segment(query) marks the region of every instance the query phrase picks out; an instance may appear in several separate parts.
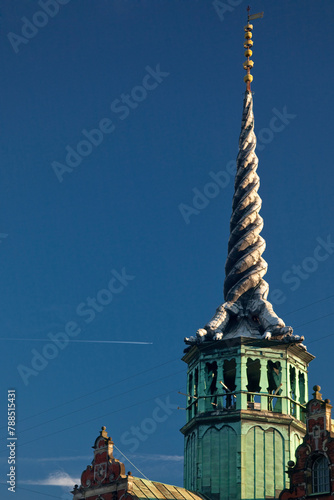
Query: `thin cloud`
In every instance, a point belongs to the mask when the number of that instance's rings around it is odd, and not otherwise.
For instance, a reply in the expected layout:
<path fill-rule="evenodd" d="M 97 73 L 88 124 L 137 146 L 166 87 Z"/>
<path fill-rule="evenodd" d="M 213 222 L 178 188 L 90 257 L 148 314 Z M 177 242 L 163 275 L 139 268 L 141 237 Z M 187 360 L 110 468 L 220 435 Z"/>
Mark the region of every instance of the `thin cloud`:
<path fill-rule="evenodd" d="M 21 484 L 30 485 L 47 486 L 74 487 L 75 484 L 80 484 L 80 478 L 73 478 L 68 474 L 62 471 L 57 471 L 49 474 L 46 479 L 36 480 L 24 480 L 18 482 Z"/>

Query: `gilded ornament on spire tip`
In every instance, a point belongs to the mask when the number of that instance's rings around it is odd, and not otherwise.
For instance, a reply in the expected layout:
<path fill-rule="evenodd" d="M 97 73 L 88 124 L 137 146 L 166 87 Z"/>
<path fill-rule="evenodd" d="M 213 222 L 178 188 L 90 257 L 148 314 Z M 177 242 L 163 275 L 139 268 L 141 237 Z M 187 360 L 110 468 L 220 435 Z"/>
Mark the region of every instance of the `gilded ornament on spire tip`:
<path fill-rule="evenodd" d="M 249 18 L 248 23 L 244 28 L 245 32 L 244 38 L 245 38 L 244 48 L 246 48 L 245 55 L 248 59 L 243 63 L 243 67 L 247 73 L 244 78 L 244 82 L 246 83 L 246 88 L 249 93 L 250 91 L 250 85 L 253 80 L 253 76 L 250 73 L 251 68 L 253 67 L 254 63 L 250 58 L 253 52 L 252 53 L 251 47 L 253 46 L 252 35 L 253 25 L 249 23 Z M 250 7 L 248 7 L 248 19 L 249 17 Z"/>
<path fill-rule="evenodd" d="M 248 20 L 247 24 L 244 28 L 245 33 L 244 38 L 245 38 L 244 47 L 246 49 L 245 53 L 245 57 L 247 57 L 247 61 L 243 62 L 243 67 L 247 72 L 244 78 L 244 82 L 246 83 L 246 88 L 247 92 L 251 92 L 251 82 L 253 81 L 253 77 L 250 73 L 251 68 L 254 66 L 254 61 L 250 60 L 250 56 L 251 58 L 253 53 L 251 47 L 253 46 L 252 35 L 253 25 L 249 22 L 251 20 L 263 17 L 263 12 L 250 16 L 250 8 L 248 5 L 247 9 L 248 13 Z"/>

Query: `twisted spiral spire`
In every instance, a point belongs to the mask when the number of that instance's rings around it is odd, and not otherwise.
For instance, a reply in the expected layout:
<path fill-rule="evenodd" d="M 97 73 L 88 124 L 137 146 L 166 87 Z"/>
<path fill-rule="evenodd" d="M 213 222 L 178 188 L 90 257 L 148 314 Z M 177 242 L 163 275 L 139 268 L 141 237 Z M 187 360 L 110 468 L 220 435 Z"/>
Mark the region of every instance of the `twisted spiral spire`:
<path fill-rule="evenodd" d="M 266 244 L 260 233 L 263 227 L 263 220 L 259 213 L 262 203 L 258 190 L 260 182 L 257 173 L 258 159 L 255 153 L 256 141 L 254 130 L 253 99 L 250 91 L 246 91 L 244 99 L 241 132 L 239 140 L 239 152 L 237 158 L 237 171 L 235 181 L 235 190 L 232 207 L 232 214 L 230 224 L 230 236 L 228 244 L 228 255 L 225 267 L 226 278 L 224 284 L 224 292 L 225 300 L 229 302 L 236 302 L 239 297 L 252 288 L 256 288 L 260 283 L 268 285 L 261 278 L 266 274 L 268 265 L 262 257 Z"/>
<path fill-rule="evenodd" d="M 248 7 L 248 22 L 245 28 L 245 40 L 244 44 L 246 60 L 243 65 L 246 72 L 244 79 L 246 90 L 244 99 L 242 121 L 237 160 L 237 169 L 235 181 L 235 190 L 232 205 L 232 214 L 230 222 L 230 235 L 228 245 L 228 254 L 225 266 L 224 296 L 225 302 L 218 307 L 213 317 L 204 327 L 197 330 L 196 335 L 185 339 L 186 344 L 192 345 L 207 340 L 218 340 L 241 337 L 259 338 L 268 340 L 272 338 L 286 342 L 302 342 L 303 337 L 292 335 L 293 330 L 290 326 L 286 326 L 283 320 L 276 315 L 271 304 L 267 299 L 269 291 L 269 285 L 263 278 L 267 271 L 268 266 L 262 255 L 266 246 L 265 240 L 260 236 L 263 225 L 263 220 L 259 213 L 263 201 L 258 194 L 260 182 L 257 173 L 258 159 L 255 153 L 256 141 L 254 129 L 253 101 L 250 86 L 254 77 L 249 73 L 254 64 L 250 59 L 253 45 L 251 20 L 263 17 L 263 12 L 250 16 Z"/>
<path fill-rule="evenodd" d="M 265 240 L 260 236 L 263 226 L 263 219 L 259 214 L 262 202 L 258 192 L 260 181 L 257 173 L 258 159 L 255 153 L 256 141 L 254 130 L 253 100 L 250 86 L 254 77 L 249 73 L 254 63 L 249 59 L 252 55 L 252 26 L 249 21 L 263 17 L 263 12 L 250 16 L 248 7 L 248 22 L 245 28 L 245 55 L 247 59 L 243 65 L 246 72 L 244 79 L 246 90 L 244 98 L 241 131 L 239 139 L 239 150 L 237 158 L 237 168 L 230 226 L 230 235 L 228 245 L 228 254 L 225 266 L 224 294 L 225 302 L 219 306 L 211 320 L 202 328 L 198 329 L 195 336 L 185 337 L 185 343 L 191 345 L 200 343 L 204 341 L 219 341 L 223 339 L 250 337 L 267 341 L 272 338 L 286 342 L 301 343 L 304 338 L 293 334 L 293 330 L 290 326 L 286 326 L 283 320 L 276 315 L 271 304 L 267 299 L 269 291 L 269 285 L 263 278 L 267 271 L 268 266 L 262 255 L 266 246 Z"/>

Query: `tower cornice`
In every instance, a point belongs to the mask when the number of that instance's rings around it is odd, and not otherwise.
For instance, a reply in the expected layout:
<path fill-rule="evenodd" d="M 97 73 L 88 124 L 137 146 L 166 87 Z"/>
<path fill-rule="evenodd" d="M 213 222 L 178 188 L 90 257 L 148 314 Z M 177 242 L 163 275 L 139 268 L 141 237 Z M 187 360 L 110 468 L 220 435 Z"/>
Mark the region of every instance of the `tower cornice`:
<path fill-rule="evenodd" d="M 223 425 L 227 425 L 233 422 L 244 422 L 249 421 L 256 425 L 266 424 L 266 425 L 291 427 L 304 434 L 306 430 L 306 424 L 290 415 L 274 414 L 270 412 L 254 410 L 237 410 L 229 412 L 220 411 L 210 412 L 198 415 L 185 424 L 180 430 L 180 432 L 186 435 L 190 433 L 194 429 L 201 425 L 212 427 L 216 425 L 220 427 Z"/>

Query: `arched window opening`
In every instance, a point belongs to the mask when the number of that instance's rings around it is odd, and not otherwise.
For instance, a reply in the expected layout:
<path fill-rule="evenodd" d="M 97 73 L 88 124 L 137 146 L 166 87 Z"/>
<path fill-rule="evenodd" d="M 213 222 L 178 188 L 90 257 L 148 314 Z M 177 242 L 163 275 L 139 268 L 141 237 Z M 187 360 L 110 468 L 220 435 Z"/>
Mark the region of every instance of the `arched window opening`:
<path fill-rule="evenodd" d="M 214 410 L 217 406 L 217 362 L 211 362 L 213 363 L 206 362 L 206 375 L 205 382 L 206 394 L 212 397 L 206 398 L 206 403 L 207 409 Z"/>
<path fill-rule="evenodd" d="M 276 398 L 275 396 L 280 396 L 282 393 L 282 384 L 281 380 L 282 376 L 282 370 L 281 363 L 278 361 L 272 362 L 274 361 L 269 360 L 267 364 L 268 384 L 268 392 L 274 396 L 269 398 L 268 399 L 268 407 L 269 411 L 281 412 L 282 407 L 282 403 L 280 398 Z"/>
<path fill-rule="evenodd" d="M 260 372 L 261 368 L 259 359 L 255 359 L 247 358 L 247 375 L 248 385 L 246 386 L 248 391 L 247 398 L 247 407 L 251 409 L 256 409 L 260 410 L 261 408 L 260 400 L 260 396 L 253 393 L 259 393 L 261 389 L 260 384 L 259 386 L 260 380 Z"/>
<path fill-rule="evenodd" d="M 325 456 L 320 456 L 313 462 L 312 469 L 312 493 L 329 493 L 330 491 L 329 471 L 328 462 Z"/>
<path fill-rule="evenodd" d="M 300 402 L 301 404 L 305 404 L 305 378 L 304 373 L 300 372 L 299 375 L 299 386 Z"/>
<path fill-rule="evenodd" d="M 188 417 L 191 418 L 192 418 L 193 414 L 193 406 L 192 408 L 193 399 L 192 394 L 193 396 L 193 373 L 190 373 L 188 379 L 188 398 L 187 403 Z"/>
<path fill-rule="evenodd" d="M 194 410 L 195 414 L 197 414 L 198 408 L 198 372 L 198 368 L 195 369 L 194 387 L 194 398 L 195 396 L 194 403 Z"/>
<path fill-rule="evenodd" d="M 223 376 L 224 384 L 223 386 L 226 392 L 226 396 L 224 398 L 224 407 L 227 409 L 234 409 L 236 401 L 236 396 L 232 394 L 236 388 L 236 382 L 235 384 L 236 376 L 236 361 L 234 358 L 230 360 L 225 360 L 223 366 Z"/>
<path fill-rule="evenodd" d="M 289 372 L 290 370 L 290 397 L 292 401 L 290 401 L 290 411 L 291 415 L 296 416 L 296 406 L 295 402 L 296 398 L 296 372 L 295 367 L 291 366 L 290 366 Z"/>

